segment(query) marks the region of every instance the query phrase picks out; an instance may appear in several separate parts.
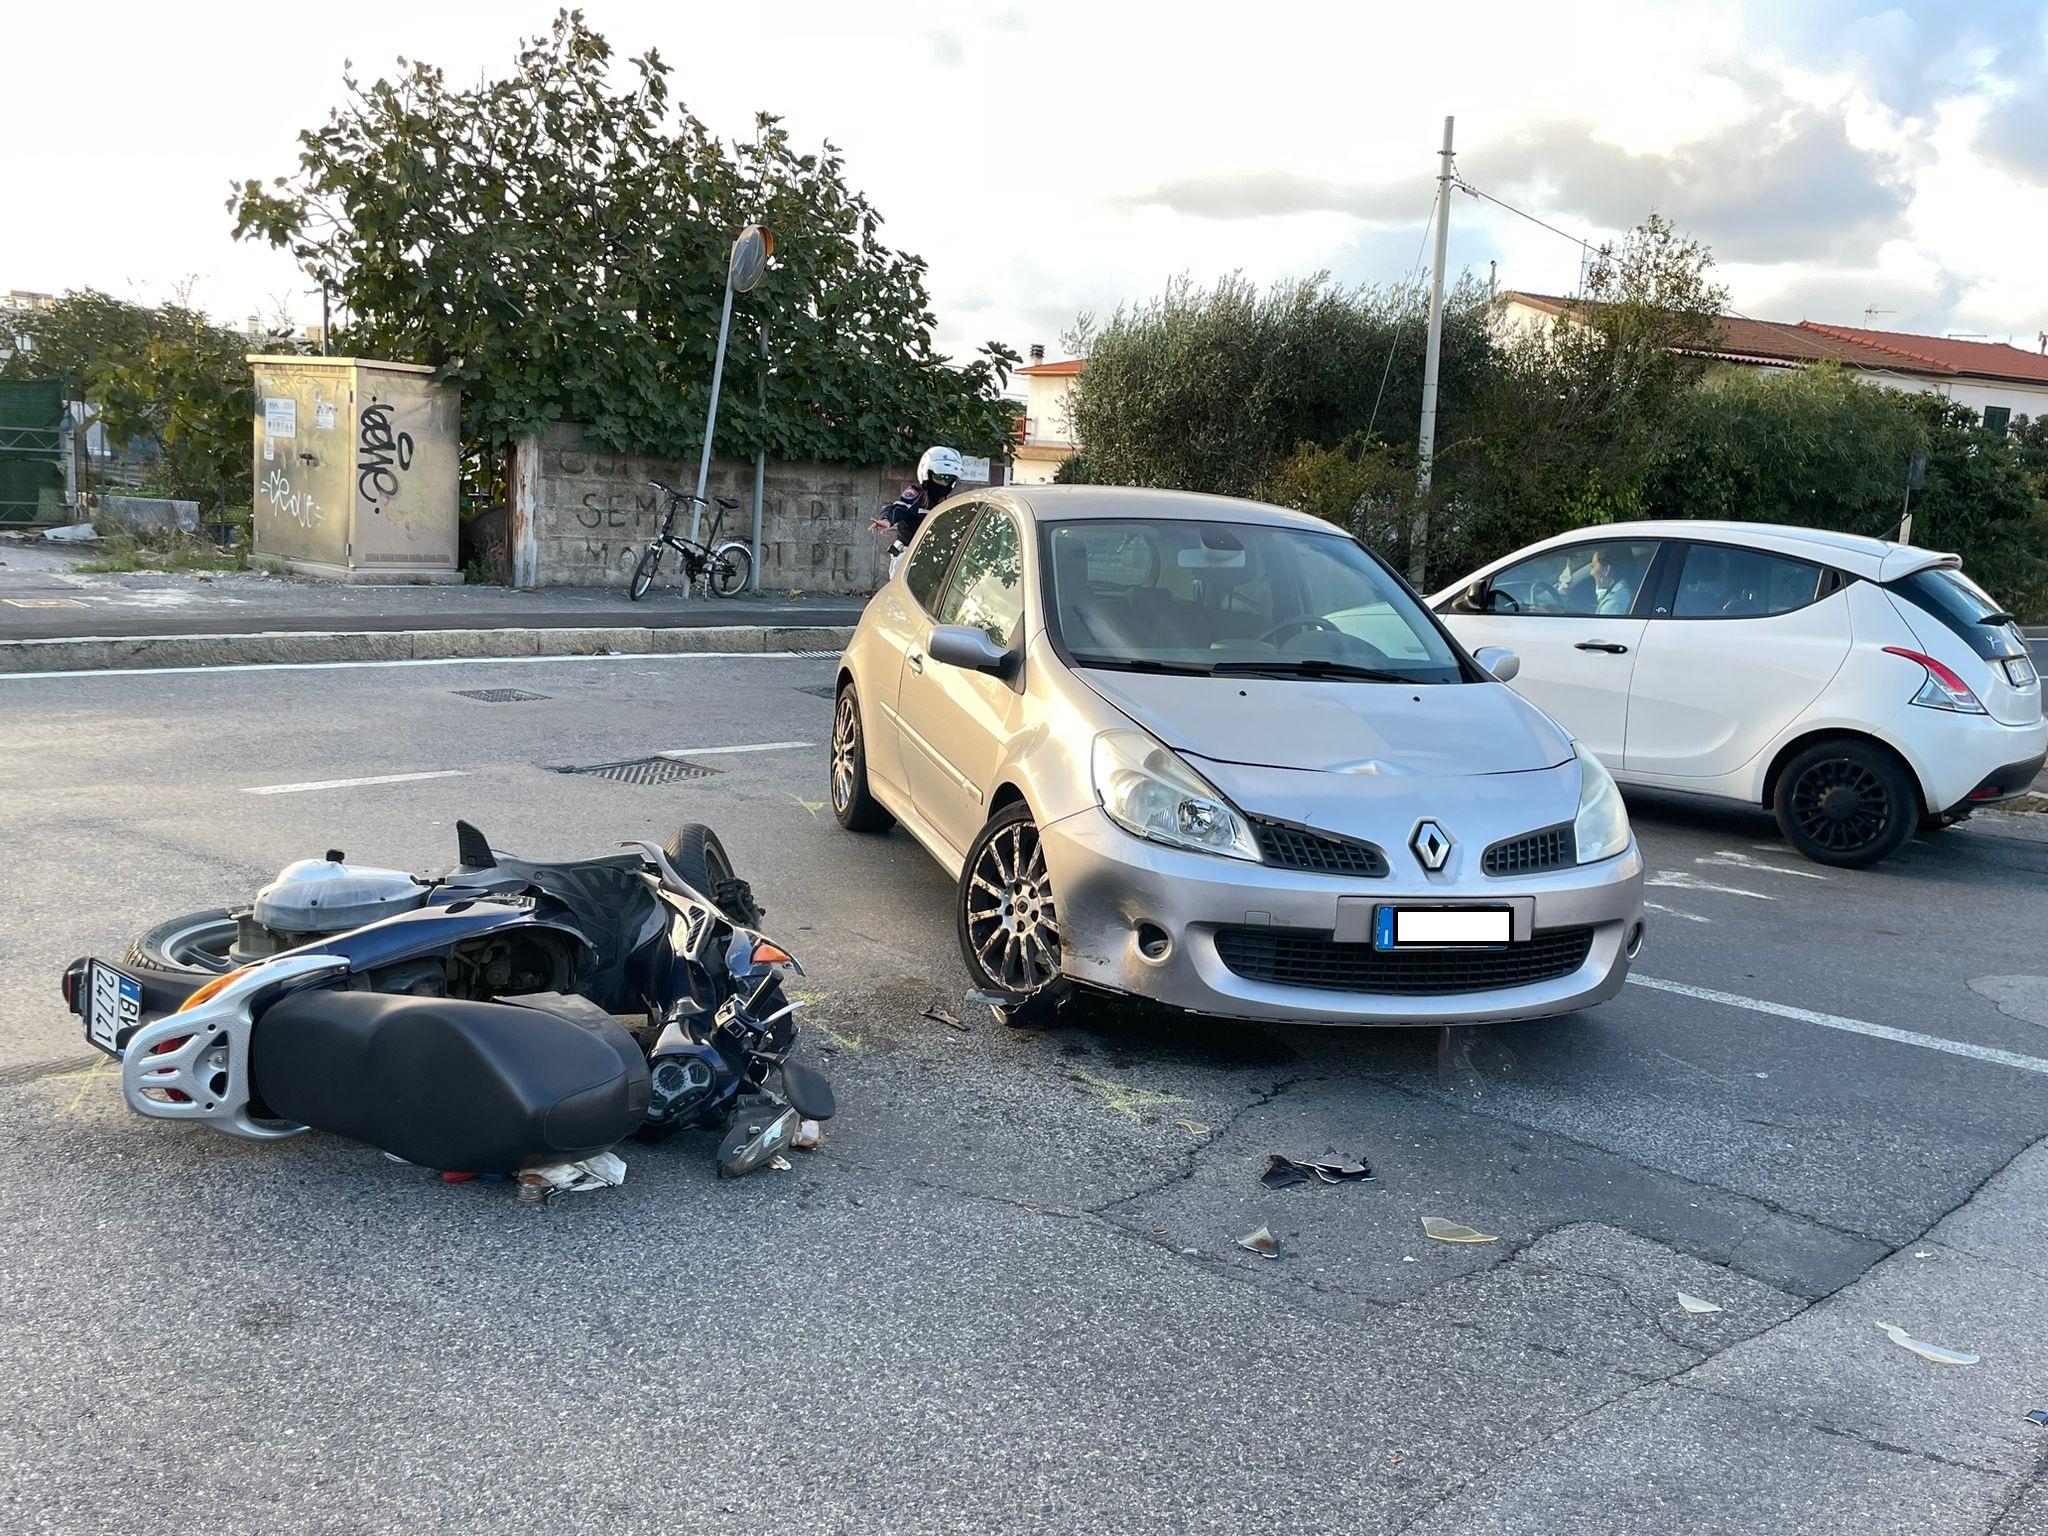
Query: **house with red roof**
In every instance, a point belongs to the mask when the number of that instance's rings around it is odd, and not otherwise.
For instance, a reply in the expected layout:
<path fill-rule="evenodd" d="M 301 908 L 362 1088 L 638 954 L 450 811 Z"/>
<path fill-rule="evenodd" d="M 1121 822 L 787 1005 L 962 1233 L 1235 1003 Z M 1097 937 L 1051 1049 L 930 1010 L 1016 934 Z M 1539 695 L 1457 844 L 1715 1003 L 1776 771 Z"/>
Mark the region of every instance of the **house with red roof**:
<path fill-rule="evenodd" d="M 2048 334 L 2044 334 L 2041 351 L 2029 351 L 2009 344 L 1804 321 L 1794 324 L 1723 315 L 1715 344 L 1704 352 L 1717 363 L 1732 366 L 1797 369 L 1831 361 L 1864 382 L 1883 387 L 1937 393 L 1977 410 L 1987 429 L 2003 434 L 2016 417 L 2048 417 Z M 1503 295 L 1503 326 L 1544 328 L 1585 309 L 1587 300 L 1509 290 Z"/>
<path fill-rule="evenodd" d="M 1081 447 L 1069 418 L 1068 397 L 1085 365 L 1085 359 L 1047 362 L 1043 345 L 1030 348 L 1030 364 L 1015 371 L 1026 386 L 1021 440 L 1012 449 L 1011 481 L 1020 484 L 1050 484 L 1060 464 Z"/>

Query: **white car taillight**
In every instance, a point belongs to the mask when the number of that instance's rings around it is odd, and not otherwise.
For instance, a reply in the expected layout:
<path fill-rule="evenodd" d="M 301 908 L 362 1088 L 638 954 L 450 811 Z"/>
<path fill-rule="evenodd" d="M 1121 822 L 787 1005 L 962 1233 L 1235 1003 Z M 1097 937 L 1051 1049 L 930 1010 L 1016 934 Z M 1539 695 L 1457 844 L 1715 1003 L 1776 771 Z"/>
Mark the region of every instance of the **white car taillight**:
<path fill-rule="evenodd" d="M 1925 682 L 1910 702 L 1916 705 L 1959 713 L 1984 715 L 1986 708 L 1959 675 L 1941 662 L 1925 654 L 1902 647 L 1884 647 L 1885 652 L 1921 664 L 1926 671 Z"/>

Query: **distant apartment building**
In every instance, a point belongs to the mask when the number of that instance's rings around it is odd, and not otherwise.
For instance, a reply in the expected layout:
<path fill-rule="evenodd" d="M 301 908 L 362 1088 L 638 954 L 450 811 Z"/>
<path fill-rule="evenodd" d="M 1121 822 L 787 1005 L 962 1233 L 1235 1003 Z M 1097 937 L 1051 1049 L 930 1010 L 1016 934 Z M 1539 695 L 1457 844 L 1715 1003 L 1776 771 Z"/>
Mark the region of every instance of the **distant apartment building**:
<path fill-rule="evenodd" d="M 1030 348 L 1030 363 L 1016 372 L 1026 384 L 1022 436 L 1012 454 L 1012 482 L 1019 484 L 1050 484 L 1060 464 L 1081 447 L 1072 427 L 1068 408 L 1070 394 L 1085 365 L 1084 358 L 1047 363 L 1042 344 Z"/>
<path fill-rule="evenodd" d="M 2003 343 L 1802 321 L 1796 324 L 1723 315 L 1714 346 L 1703 352 L 1718 365 L 1793 370 L 1831 361 L 1862 382 L 1893 389 L 1937 393 L 1977 410 L 1986 429 L 2003 435 L 2015 417 L 2039 418 L 2048 414 L 2048 333 L 2044 333 L 2038 353 Z M 1508 328 L 1548 327 L 1586 308 L 1586 300 L 1509 290 L 1503 296 L 1502 324 Z"/>

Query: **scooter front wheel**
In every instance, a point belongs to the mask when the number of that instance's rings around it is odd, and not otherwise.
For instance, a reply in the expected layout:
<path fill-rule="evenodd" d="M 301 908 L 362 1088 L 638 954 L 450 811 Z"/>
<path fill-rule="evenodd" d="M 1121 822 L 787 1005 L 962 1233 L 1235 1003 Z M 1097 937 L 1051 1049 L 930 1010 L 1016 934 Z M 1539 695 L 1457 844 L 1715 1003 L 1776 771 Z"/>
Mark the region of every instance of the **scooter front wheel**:
<path fill-rule="evenodd" d="M 657 542 L 650 545 L 642 554 L 632 576 L 628 591 L 630 601 L 640 601 L 650 589 L 659 570 L 662 546 Z"/>

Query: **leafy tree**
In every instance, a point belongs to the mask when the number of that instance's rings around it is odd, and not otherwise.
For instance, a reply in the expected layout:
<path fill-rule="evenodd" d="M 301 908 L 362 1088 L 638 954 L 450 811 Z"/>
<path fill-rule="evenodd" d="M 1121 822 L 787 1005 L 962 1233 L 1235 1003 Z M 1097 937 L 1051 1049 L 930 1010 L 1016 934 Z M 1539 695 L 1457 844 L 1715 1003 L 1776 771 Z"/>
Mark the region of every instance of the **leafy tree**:
<path fill-rule="evenodd" d="M 1353 435 L 1410 442 L 1419 404 L 1423 344 L 1422 297 L 1413 285 L 1345 289 L 1323 274 L 1260 291 L 1239 273 L 1205 289 L 1178 277 L 1157 300 L 1119 308 L 1099 329 L 1086 316 L 1074 339 L 1087 341 L 1088 363 L 1069 398 L 1072 423 L 1084 446 L 1085 474 L 1102 482 L 1176 487 L 1237 495 L 1253 494 L 1302 444 L 1333 445 Z M 1483 293 L 1464 284 L 1448 304 L 1439 410 L 1451 417 L 1465 409 L 1490 347 Z"/>
<path fill-rule="evenodd" d="M 757 289 L 737 300 L 717 437 L 721 452 L 871 463 L 905 462 L 934 440 L 985 453 L 1005 446 L 1013 412 L 999 395 L 1016 356 L 993 342 L 964 367 L 949 366 L 934 349 L 924 261 L 882 243 L 880 214 L 846 182 L 839 152 L 799 153 L 776 117 L 759 116 L 755 143 L 728 147 L 669 97 L 669 68 L 653 50 L 631 60 L 626 88 L 609 87 L 612 48 L 576 11 L 561 12 L 548 35 L 524 43 L 510 75 L 455 89 L 437 67 L 401 59 L 398 78 L 366 84 L 346 75 L 347 101 L 323 127 L 302 132 L 298 172 L 267 187 L 249 180 L 230 199 L 236 234 L 285 248 L 342 306 L 349 350 L 428 363 L 463 391 L 466 435 L 479 444 L 505 444 L 554 420 L 580 420 L 602 445 L 681 458 L 700 447 L 729 246 L 744 224 L 761 221 L 775 234 L 775 255 Z M 767 322 L 775 356 L 765 412 L 757 403 L 756 320 Z"/>
<path fill-rule="evenodd" d="M 1 373 L 9 377 L 57 377 L 67 380 L 112 443 L 148 443 L 157 455 L 147 488 L 160 495 L 197 500 L 208 510 L 250 501 L 253 384 L 246 356 L 253 350 L 276 350 L 291 345 L 282 331 L 257 339 L 212 324 L 183 298 L 160 306 L 137 305 L 90 289 L 65 293 L 50 310 L 23 315 L 18 327 L 30 344 L 10 358 Z"/>

